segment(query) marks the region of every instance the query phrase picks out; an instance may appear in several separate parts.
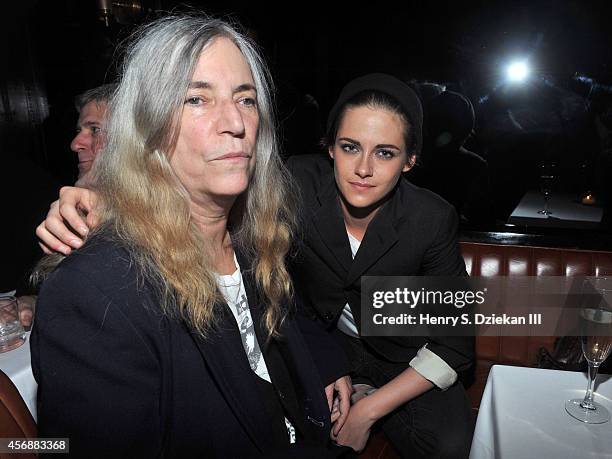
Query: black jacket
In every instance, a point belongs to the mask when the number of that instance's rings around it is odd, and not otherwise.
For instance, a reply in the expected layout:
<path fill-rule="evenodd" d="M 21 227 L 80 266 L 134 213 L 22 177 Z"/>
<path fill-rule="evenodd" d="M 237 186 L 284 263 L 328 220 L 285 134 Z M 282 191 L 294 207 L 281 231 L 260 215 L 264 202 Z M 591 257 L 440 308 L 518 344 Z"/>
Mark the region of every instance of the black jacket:
<path fill-rule="evenodd" d="M 361 276 L 468 276 L 457 244 L 457 217 L 453 207 L 433 193 L 415 186 L 403 179 L 400 180 L 392 198 L 383 205 L 370 224 L 355 259 L 353 260 L 342 214 L 331 161 L 325 155 L 308 155 L 289 158 L 288 166 L 301 190 L 303 235 L 300 253 L 292 267 L 296 287 L 304 302 L 304 307 L 330 330 L 334 328 L 344 306 L 348 301 L 359 331 L 361 315 Z M 409 362 L 424 344 L 457 371 L 466 370 L 472 365 L 474 354 L 474 339 L 470 337 L 438 337 L 434 338 L 416 337 L 363 337 L 364 341 L 379 354 L 393 362 Z"/>
<path fill-rule="evenodd" d="M 266 347 L 261 327 L 258 333 L 275 390 L 287 416 L 298 430 L 298 444 L 288 452 L 286 444 L 278 443 L 278 423 L 271 422 L 270 412 L 246 357 L 235 320 L 225 304 L 218 304 L 219 328 L 206 339 L 200 338 L 182 321 L 160 315 L 159 297 L 151 286 L 138 275 L 127 250 L 101 236 L 92 238 L 84 247 L 61 263 L 44 284 L 39 297 L 31 342 L 33 371 L 38 384 L 39 433 L 41 437 L 70 437 L 71 454 L 75 457 L 199 457 L 214 458 L 273 457 L 320 457 L 326 454 L 318 450 L 327 443 L 330 429 L 329 412 L 320 377 L 295 321 L 288 319 L 282 329 L 282 337 Z M 259 325 L 262 313 L 247 260 L 239 256 L 253 321 Z"/>

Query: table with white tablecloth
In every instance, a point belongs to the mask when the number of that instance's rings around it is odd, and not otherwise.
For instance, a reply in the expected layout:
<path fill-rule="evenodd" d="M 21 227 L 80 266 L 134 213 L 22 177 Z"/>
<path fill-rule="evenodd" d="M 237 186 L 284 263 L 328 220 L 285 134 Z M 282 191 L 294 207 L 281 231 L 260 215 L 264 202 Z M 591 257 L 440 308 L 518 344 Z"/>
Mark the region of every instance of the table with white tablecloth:
<path fill-rule="evenodd" d="M 37 391 L 37 384 L 33 376 L 31 367 L 29 331 L 26 335 L 26 341 L 19 347 L 8 352 L 0 353 L 0 368 L 11 380 L 18 390 L 35 420 L 37 419 L 36 403 Z"/>
<path fill-rule="evenodd" d="M 601 424 L 586 424 L 570 416 L 565 410 L 565 400 L 584 397 L 588 379 L 585 373 L 496 365 L 490 371 L 480 407 L 469 459 L 519 459 L 552 458 L 558 459 L 601 458 L 612 459 L 612 422 Z M 599 375 L 596 381 L 595 399 L 612 412 L 612 375 Z"/>
<path fill-rule="evenodd" d="M 543 195 L 537 191 L 531 190 L 526 193 L 511 214 L 508 220 L 508 224 L 541 227 L 570 228 L 600 228 L 603 216 L 603 208 L 599 206 L 581 204 L 575 195 L 567 193 L 553 192 L 549 199 L 549 210 L 553 211 L 551 215 L 542 215 L 537 212 L 543 209 L 545 203 Z"/>

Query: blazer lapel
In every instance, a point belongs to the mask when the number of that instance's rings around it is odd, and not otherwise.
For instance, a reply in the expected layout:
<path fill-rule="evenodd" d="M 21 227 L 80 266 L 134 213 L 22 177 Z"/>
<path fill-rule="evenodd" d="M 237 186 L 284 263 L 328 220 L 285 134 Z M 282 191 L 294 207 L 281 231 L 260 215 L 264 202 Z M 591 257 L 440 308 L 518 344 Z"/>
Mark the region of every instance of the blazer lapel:
<path fill-rule="evenodd" d="M 349 271 L 352 263 L 352 258 L 349 241 L 346 233 L 346 229 L 339 202 L 333 175 L 325 184 L 323 184 L 317 198 L 321 207 L 313 213 L 313 223 L 318 233 L 320 239 L 328 250 L 330 255 L 328 259 L 341 268 L 345 273 Z M 316 251 L 321 256 L 325 256 L 325 251 Z"/>
<path fill-rule="evenodd" d="M 370 223 L 346 278 L 346 285 L 351 285 L 365 272 L 394 246 L 398 241 L 398 235 L 394 225 L 397 214 L 398 198 L 397 194 L 400 190 L 396 190 L 396 195 L 381 208 Z"/>
<path fill-rule="evenodd" d="M 250 267 L 246 258 L 237 252 L 237 258 L 241 266 L 246 267 L 243 271 L 244 283 L 255 330 L 260 347 L 263 353 L 271 380 L 273 385 L 280 396 L 280 401 L 290 417 L 296 425 L 299 430 L 303 430 L 303 421 L 300 415 L 300 410 L 295 390 L 290 376 L 287 371 L 283 358 L 278 349 L 282 344 L 277 342 L 272 343 L 267 340 L 267 334 L 263 326 L 262 320 L 264 312 L 255 289 L 255 282 L 253 271 Z"/>
<path fill-rule="evenodd" d="M 281 332 L 282 337 L 271 342 L 267 341 L 267 334 L 262 325 L 262 319 L 264 311 L 256 291 L 253 270 L 249 261 L 241 252 L 237 251 L 236 255 L 242 270 L 247 297 L 259 344 L 264 355 L 272 383 L 279 395 L 280 401 L 287 414 L 292 421 L 295 427 L 302 435 L 306 435 L 307 429 L 305 424 L 304 413 L 298 398 L 299 387 L 295 387 L 299 382 L 297 373 L 293 380 L 289 370 L 290 365 L 301 368 L 308 365 L 302 360 L 305 356 L 298 354 L 292 354 L 289 349 L 296 338 L 295 326 L 285 323 Z M 307 384 L 318 385 L 312 381 L 307 379 Z M 318 374 L 312 368 L 310 374 Z M 301 390 L 313 390 L 312 387 L 305 388 Z M 318 386 L 323 387 L 321 382 Z M 294 359 L 288 362 L 287 359 Z"/>
<path fill-rule="evenodd" d="M 267 423 L 257 417 L 267 411 L 257 391 L 246 383 L 252 376 L 252 370 L 248 364 L 236 324 L 233 316 L 226 305 L 217 305 L 222 316 L 219 326 L 205 339 L 200 338 L 195 332 L 191 331 L 194 340 L 226 400 L 249 436 L 259 450 L 265 452 L 269 433 L 266 428 Z"/>

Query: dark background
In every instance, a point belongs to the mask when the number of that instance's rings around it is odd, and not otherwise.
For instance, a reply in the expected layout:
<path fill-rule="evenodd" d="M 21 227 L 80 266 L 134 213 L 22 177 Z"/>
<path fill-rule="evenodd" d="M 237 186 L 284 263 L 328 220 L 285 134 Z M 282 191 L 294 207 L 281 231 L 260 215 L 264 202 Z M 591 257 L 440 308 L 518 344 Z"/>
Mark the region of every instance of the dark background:
<path fill-rule="evenodd" d="M 122 42 L 138 24 L 157 17 L 159 11 L 194 8 L 239 21 L 261 45 L 274 75 L 286 156 L 314 151 L 327 111 L 342 85 L 355 76 L 376 71 L 388 72 L 404 80 L 434 81 L 468 95 L 477 114 L 476 134 L 468 146 L 489 161 L 495 210 L 488 231 L 504 230 L 504 221 L 526 190 L 537 186 L 539 162 L 552 157 L 560 167 L 559 187 L 579 193 L 587 188 L 597 190 L 604 206 L 611 164 L 605 138 L 597 134 L 596 121 L 607 107 L 597 107 L 568 86 L 570 77 L 579 71 L 605 84 L 612 84 L 612 18 L 605 2 L 569 1 L 521 1 L 431 2 L 426 5 L 415 2 L 371 2 L 357 9 L 353 4 L 287 2 L 279 6 L 269 2 L 191 1 L 142 0 L 142 11 L 131 17 L 112 17 L 108 27 L 100 20 L 97 0 L 22 1 L 2 4 L 0 24 L 0 148 L 3 182 L 0 190 L 4 233 L 9 233 L 8 251 L 15 251 L 10 271 L 24 272 L 39 253 L 32 233 L 61 184 L 73 184 L 76 178 L 76 157 L 69 149 L 77 116 L 72 103 L 76 93 L 114 79 Z M 503 80 L 503 69 L 512 57 L 527 57 L 534 70 L 532 82 L 521 87 L 508 87 Z M 306 96 L 317 101 L 320 110 L 304 114 L 300 111 Z M 610 232 L 604 225 L 598 233 Z M 308 116 L 308 128 L 302 121 Z"/>

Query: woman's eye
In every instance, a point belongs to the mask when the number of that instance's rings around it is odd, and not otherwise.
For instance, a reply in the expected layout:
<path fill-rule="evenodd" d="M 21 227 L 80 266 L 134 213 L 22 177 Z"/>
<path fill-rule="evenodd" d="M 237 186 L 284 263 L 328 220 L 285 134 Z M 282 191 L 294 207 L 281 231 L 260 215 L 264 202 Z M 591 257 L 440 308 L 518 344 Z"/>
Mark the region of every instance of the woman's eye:
<path fill-rule="evenodd" d="M 100 133 L 101 129 L 99 126 L 92 126 L 91 129 L 92 134 L 95 134 L 93 135 Z"/>
<path fill-rule="evenodd" d="M 353 144 L 341 144 L 341 149 L 346 152 L 351 153 L 357 152 L 358 150 L 357 146 Z"/>
<path fill-rule="evenodd" d="M 390 159 L 396 156 L 395 152 L 394 152 L 390 150 L 380 150 L 378 151 L 377 152 L 377 156 L 384 159 Z"/>
<path fill-rule="evenodd" d="M 242 105 L 250 107 L 254 107 L 257 106 L 257 102 L 255 98 L 247 97 L 240 99 L 240 101 L 239 101 Z"/>
<path fill-rule="evenodd" d="M 201 97 L 195 96 L 191 96 L 193 97 L 188 97 L 185 102 L 185 104 L 194 105 L 198 105 L 202 103 L 203 103 L 203 99 Z"/>

